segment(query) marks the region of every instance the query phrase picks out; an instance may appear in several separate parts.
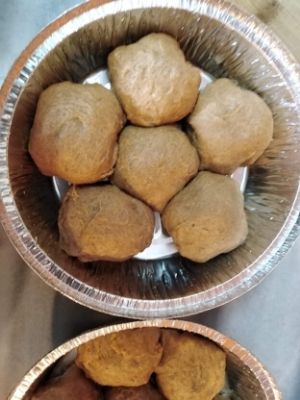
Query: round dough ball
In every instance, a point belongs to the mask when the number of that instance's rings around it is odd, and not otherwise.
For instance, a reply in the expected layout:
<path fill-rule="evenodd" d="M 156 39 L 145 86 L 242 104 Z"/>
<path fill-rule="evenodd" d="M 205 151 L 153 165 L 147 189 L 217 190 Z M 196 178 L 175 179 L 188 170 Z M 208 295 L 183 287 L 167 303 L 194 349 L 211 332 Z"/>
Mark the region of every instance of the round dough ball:
<path fill-rule="evenodd" d="M 209 85 L 199 97 L 195 107 L 188 119 L 190 127 L 191 136 L 200 156 L 201 168 L 205 169 L 223 174 L 229 174 L 239 167 L 253 164 L 263 153 L 270 143 L 273 135 L 273 120 L 271 111 L 262 98 L 255 93 L 241 88 L 228 79 L 219 79 Z"/>
<path fill-rule="evenodd" d="M 109 73 L 113 87 L 130 121 L 134 124 L 144 126 L 155 126 L 175 122 L 181 119 L 191 112 L 196 102 L 198 96 L 200 80 L 200 70 L 185 60 L 185 56 L 176 40 L 170 36 L 162 33 L 153 33 L 144 37 L 134 44 L 118 47 L 109 54 L 108 61 Z"/>
<path fill-rule="evenodd" d="M 79 346 L 76 362 L 79 367 L 82 368 L 89 377 L 99 384 L 105 386 L 117 386 L 134 387 L 144 385 L 149 381 L 151 375 L 160 361 L 162 354 L 162 347 L 160 341 L 160 328 L 150 327 L 123 331 L 103 336 Z"/>
<path fill-rule="evenodd" d="M 175 126 L 171 125 L 153 128 L 144 128 L 132 126 L 125 127 L 120 136 L 118 157 L 115 170 L 113 177 L 113 182 L 118 186 L 134 196 L 144 201 L 156 210 L 161 211 L 172 197 L 193 177 L 197 174 L 199 166 L 199 161 L 196 149 L 191 144 L 187 136 L 180 129 Z"/>
<path fill-rule="evenodd" d="M 194 261 L 202 263 L 220 254 L 228 252 L 237 247 L 245 241 L 248 232 L 246 215 L 244 209 L 243 196 L 240 191 L 238 184 L 230 177 L 204 171 L 198 174 L 196 178 L 174 197 L 166 207 L 164 211 L 162 221 L 165 228 L 173 239 L 180 254 L 185 257 Z"/>
<path fill-rule="evenodd" d="M 117 99 L 114 94 L 99 84 L 89 84 L 85 85 L 68 82 L 62 82 L 51 86 L 42 93 L 39 99 L 29 142 L 29 151 L 37 166 L 44 175 L 51 176 L 56 176 L 75 184 L 80 184 L 96 182 L 112 173 L 117 155 L 117 138 L 126 121 L 125 116 Z"/>
<path fill-rule="evenodd" d="M 150 208 L 138 200 L 128 195 L 112 185 L 105 186 L 71 187 L 65 195 L 59 214 L 58 222 L 60 235 L 60 245 L 69 255 L 77 257 L 82 261 L 93 261 L 100 260 L 123 261 L 140 252 L 150 245 L 154 230 L 154 215 Z"/>
<path fill-rule="evenodd" d="M 220 392 L 224 385 L 225 381 L 225 376 L 226 356 L 223 350 L 216 345 L 211 341 L 205 338 L 188 333 L 181 333 L 174 330 L 163 330 L 162 334 L 163 356 L 159 365 L 155 370 L 158 385 L 161 391 L 168 400 L 211 400 Z"/>
<path fill-rule="evenodd" d="M 161 393 L 150 384 L 132 388 L 120 387 L 110 388 L 106 391 L 105 396 L 105 400 L 163 400 L 165 399 Z"/>
<path fill-rule="evenodd" d="M 76 366 L 72 365 L 63 375 L 52 379 L 45 384 L 39 387 L 36 393 L 32 396 L 32 400 L 52 400 L 56 399 L 63 400 L 104 400 L 102 393 L 92 381 L 85 377 L 84 373 Z"/>

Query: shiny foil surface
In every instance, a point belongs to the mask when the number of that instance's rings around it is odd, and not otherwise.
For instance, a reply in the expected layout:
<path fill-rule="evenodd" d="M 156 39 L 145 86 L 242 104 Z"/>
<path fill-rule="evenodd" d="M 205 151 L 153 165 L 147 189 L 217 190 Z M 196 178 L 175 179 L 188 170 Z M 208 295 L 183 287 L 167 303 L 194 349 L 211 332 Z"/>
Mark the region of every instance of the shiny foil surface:
<path fill-rule="evenodd" d="M 162 328 L 173 328 L 201 335 L 211 340 L 223 348 L 226 353 L 226 370 L 230 387 L 233 391 L 232 399 L 235 400 L 272 400 L 281 400 L 281 395 L 272 378 L 259 361 L 247 350 L 231 339 L 214 330 L 199 324 L 184 321 L 172 320 L 158 320 L 143 321 L 133 322 L 110 326 L 94 330 L 79 336 L 63 344 L 48 354 L 33 367 L 25 376 L 9 397 L 8 400 L 29 400 L 33 392 L 45 374 L 62 358 L 82 344 L 97 337 L 106 335 L 113 332 L 118 332 L 129 329 L 154 326 Z"/>
<path fill-rule="evenodd" d="M 215 0 L 156 0 L 146 1 L 138 0 L 106 2 L 93 0 L 70 11 L 44 29 L 23 52 L 11 70 L 0 92 L 1 121 L 0 132 L 0 213 L 4 228 L 18 251 L 31 268 L 47 283 L 76 302 L 106 313 L 134 318 L 171 317 L 195 314 L 221 305 L 243 294 L 256 285 L 272 270 L 294 241 L 299 230 L 300 106 L 300 69 L 296 61 L 272 32 L 254 17 L 249 16 L 226 2 Z M 241 86 L 254 90 L 262 96 L 272 109 L 275 123 L 274 140 L 264 154 L 250 170 L 245 195 L 245 203 L 249 226 L 249 234 L 245 244 L 229 254 L 220 256 L 204 264 L 196 264 L 177 255 L 159 260 L 132 260 L 122 263 L 100 262 L 86 265 L 69 257 L 59 249 L 57 223 L 58 201 L 50 179 L 40 174 L 27 152 L 28 139 L 39 95 L 49 84 L 65 80 L 80 82 L 96 71 L 106 67 L 107 54 L 116 46 L 135 41 L 150 32 L 167 32 L 176 38 L 190 61 L 215 77 L 228 77 L 237 81 Z"/>

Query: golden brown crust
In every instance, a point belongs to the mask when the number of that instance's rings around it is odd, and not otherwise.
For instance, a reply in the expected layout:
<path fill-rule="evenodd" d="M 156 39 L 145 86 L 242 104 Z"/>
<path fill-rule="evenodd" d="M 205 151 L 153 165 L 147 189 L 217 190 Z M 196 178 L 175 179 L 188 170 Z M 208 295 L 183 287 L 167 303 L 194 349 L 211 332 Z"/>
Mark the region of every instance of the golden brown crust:
<path fill-rule="evenodd" d="M 138 387 L 131 388 L 121 387 L 110 388 L 106 390 L 105 395 L 105 400 L 165 400 L 164 396 L 155 388 L 149 383 Z"/>
<path fill-rule="evenodd" d="M 32 400 L 80 400 L 104 400 L 101 390 L 92 381 L 85 377 L 84 373 L 76 366 L 72 365 L 62 376 L 52 379 L 42 386 L 40 386 L 36 393 L 32 396 Z"/>
<path fill-rule="evenodd" d="M 144 126 L 156 126 L 175 122 L 181 119 L 191 112 L 197 100 L 200 81 L 200 70 L 185 60 L 185 56 L 176 40 L 170 36 L 162 33 L 153 33 L 144 37 L 134 44 L 118 47 L 109 55 L 108 60 L 109 73 L 115 92 L 127 114 L 129 120 L 134 124 Z"/>
<path fill-rule="evenodd" d="M 114 94 L 99 84 L 85 85 L 68 82 L 62 82 L 51 86 L 44 91 L 39 98 L 33 126 L 31 132 L 29 146 L 29 151 L 33 159 L 42 173 L 48 176 L 57 176 L 73 183 L 79 184 L 95 182 L 112 173 L 117 154 L 117 137 L 126 120 L 125 116 L 117 99 Z"/>
<path fill-rule="evenodd" d="M 218 255 L 232 250 L 244 242 L 248 232 L 246 215 L 244 209 L 243 197 L 236 182 L 229 177 L 205 171 L 198 174 L 185 188 L 174 197 L 166 207 L 164 211 L 162 221 L 165 228 L 172 237 L 177 247 L 180 254 L 196 262 L 205 262 Z"/>
<path fill-rule="evenodd" d="M 197 174 L 199 163 L 197 152 L 190 142 L 186 135 L 178 127 L 171 125 L 152 128 L 145 128 L 130 126 L 126 127 L 122 132 L 119 141 L 119 150 L 118 157 L 113 178 L 113 182 L 118 186 L 134 196 L 144 201 L 156 210 L 161 211 L 172 197 L 191 179 Z"/>
<path fill-rule="evenodd" d="M 156 369 L 156 375 L 157 383 L 161 391 L 168 400 L 211 400 L 220 392 L 224 385 L 225 379 L 225 369 L 226 357 L 224 351 L 208 339 L 188 333 L 181 333 L 174 330 L 162 330 L 163 356 L 159 365 Z"/>
<path fill-rule="evenodd" d="M 143 328 L 123 331 L 100 337 L 78 347 L 77 365 L 84 370 L 87 375 L 96 382 L 105 386 L 117 386 L 134 387 L 143 385 L 148 383 L 151 375 L 161 359 L 162 353 L 162 347 L 160 343 L 160 328 Z"/>
<path fill-rule="evenodd" d="M 205 169 L 224 174 L 229 174 L 234 171 L 237 167 L 244 165 L 251 165 L 260 157 L 272 140 L 273 130 L 273 120 L 271 111 L 262 98 L 255 93 L 238 87 L 232 80 L 222 78 L 217 80 L 208 86 L 203 93 L 199 97 L 195 107 L 188 119 L 191 129 L 191 136 L 200 156 L 202 170 Z"/>
<path fill-rule="evenodd" d="M 150 208 L 140 201 L 133 198 L 112 185 L 71 187 L 65 195 L 59 214 L 60 245 L 69 255 L 77 257 L 83 261 L 105 260 L 122 261 L 131 257 L 150 245 L 154 229 L 154 215 Z"/>

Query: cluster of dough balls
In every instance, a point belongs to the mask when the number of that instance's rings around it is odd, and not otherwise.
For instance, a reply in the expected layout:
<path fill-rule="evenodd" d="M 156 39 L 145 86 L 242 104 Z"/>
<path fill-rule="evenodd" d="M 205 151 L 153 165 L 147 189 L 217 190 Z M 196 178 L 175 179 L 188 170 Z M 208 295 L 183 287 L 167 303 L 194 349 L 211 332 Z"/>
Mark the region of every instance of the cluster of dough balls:
<path fill-rule="evenodd" d="M 79 346 L 77 350 L 77 357 L 74 364 L 62 376 L 52 379 L 39 387 L 31 400 L 50 400 L 54 398 L 68 400 L 181 400 L 214 400 L 226 387 L 226 353 L 213 342 L 201 336 L 172 329 L 163 329 L 152 327 L 121 331 L 100 337 Z"/>
<path fill-rule="evenodd" d="M 199 96 L 200 70 L 187 61 L 177 41 L 166 33 L 151 33 L 133 44 L 118 47 L 108 55 L 108 68 L 113 92 L 97 84 L 87 85 L 65 82 L 52 85 L 40 95 L 29 143 L 29 152 L 41 172 L 46 175 L 59 177 L 73 184 L 65 195 L 59 215 L 60 242 L 63 249 L 70 255 L 85 261 L 105 260 L 120 261 L 130 258 L 150 245 L 154 230 L 154 211 L 161 212 L 164 229 L 172 236 L 180 254 L 194 261 L 203 262 L 239 246 L 247 237 L 247 223 L 243 205 L 243 197 L 237 185 L 225 174 L 231 174 L 237 167 L 253 164 L 262 154 L 272 139 L 273 129 L 272 112 L 256 93 L 241 88 L 228 79 L 219 79 L 209 85 Z M 186 133 L 179 123 L 185 117 Z M 108 177 L 110 182 L 98 182 Z"/>

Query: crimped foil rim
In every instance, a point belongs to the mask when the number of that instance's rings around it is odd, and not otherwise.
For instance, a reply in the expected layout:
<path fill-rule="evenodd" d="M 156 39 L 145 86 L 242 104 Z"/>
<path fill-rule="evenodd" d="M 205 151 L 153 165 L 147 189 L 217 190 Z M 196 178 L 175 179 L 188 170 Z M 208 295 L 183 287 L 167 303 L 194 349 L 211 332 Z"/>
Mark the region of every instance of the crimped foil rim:
<path fill-rule="evenodd" d="M 299 185 L 292 208 L 280 232 L 263 254 L 239 274 L 222 284 L 202 292 L 183 297 L 163 300 L 142 300 L 123 297 L 96 289 L 79 281 L 56 265 L 37 244 L 23 222 L 16 206 L 9 181 L 7 147 L 9 132 L 15 104 L 29 77 L 21 71 L 35 68 L 37 56 L 39 60 L 72 31 L 72 27 L 76 24 L 76 29 L 92 21 L 118 12 L 148 7 L 175 8 L 205 15 L 215 19 L 238 32 L 261 50 L 272 62 L 279 74 L 284 75 L 297 106 L 295 113 L 300 117 L 300 66 L 286 48 L 273 33 L 270 29 L 253 16 L 248 15 L 229 3 L 216 0 L 154 0 L 150 2 L 142 0 L 121 0 L 110 2 L 98 0 L 83 4 L 66 13 L 43 30 L 23 52 L 9 73 L 0 93 L 0 107 L 4 109 L 0 132 L 0 192 L 2 203 L 0 203 L 0 216 L 7 234 L 19 253 L 34 271 L 48 284 L 74 301 L 101 312 L 121 316 L 139 318 L 186 316 L 214 308 L 233 300 L 257 285 L 276 265 L 294 242 L 299 231 L 300 221 L 299 214 L 300 206 Z"/>
<path fill-rule="evenodd" d="M 45 372 L 48 367 L 52 365 L 60 358 L 76 348 L 80 345 L 90 340 L 115 332 L 131 329 L 147 327 L 172 328 L 190 332 L 201 335 L 211 340 L 222 347 L 222 348 L 238 357 L 245 366 L 246 364 L 259 382 L 267 400 L 282 400 L 281 395 L 272 377 L 262 364 L 246 349 L 232 339 L 227 337 L 219 332 L 202 325 L 190 322 L 179 320 L 164 320 L 156 319 L 147 321 L 138 321 L 114 325 L 90 331 L 74 338 L 61 345 L 41 359 L 24 377 L 17 387 L 13 391 L 7 400 L 22 400 L 27 393 L 33 383 Z"/>

